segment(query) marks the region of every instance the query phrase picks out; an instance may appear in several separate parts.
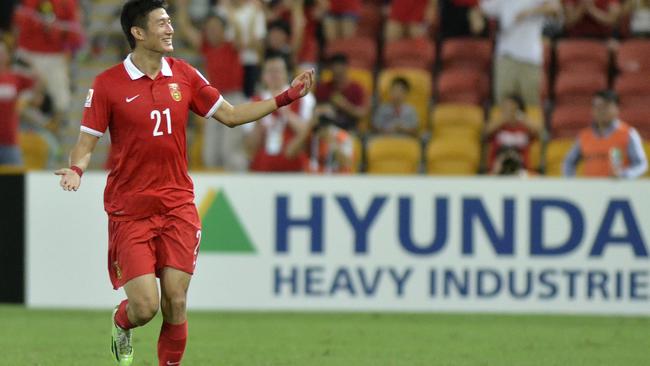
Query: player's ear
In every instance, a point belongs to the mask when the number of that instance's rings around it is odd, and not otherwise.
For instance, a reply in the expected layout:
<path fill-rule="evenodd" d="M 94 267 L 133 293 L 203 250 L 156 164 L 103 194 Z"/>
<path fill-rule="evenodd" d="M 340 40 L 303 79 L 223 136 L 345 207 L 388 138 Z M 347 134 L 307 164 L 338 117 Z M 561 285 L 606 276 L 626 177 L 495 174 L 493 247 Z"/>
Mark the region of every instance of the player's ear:
<path fill-rule="evenodd" d="M 132 26 L 131 29 L 131 33 L 135 40 L 144 41 L 145 38 L 144 29 L 136 26 Z"/>

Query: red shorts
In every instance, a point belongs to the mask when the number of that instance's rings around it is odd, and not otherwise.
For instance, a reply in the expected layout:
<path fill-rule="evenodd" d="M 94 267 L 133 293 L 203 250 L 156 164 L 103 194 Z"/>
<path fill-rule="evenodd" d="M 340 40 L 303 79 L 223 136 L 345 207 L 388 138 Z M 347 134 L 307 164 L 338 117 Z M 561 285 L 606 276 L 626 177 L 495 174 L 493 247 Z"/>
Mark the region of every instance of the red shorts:
<path fill-rule="evenodd" d="M 427 4 L 426 0 L 394 0 L 391 5 L 389 18 L 397 22 L 406 24 L 415 23 L 422 23 L 424 19 L 424 14 Z"/>
<path fill-rule="evenodd" d="M 200 221 L 197 210 L 194 204 L 186 204 L 163 214 L 132 221 L 119 221 L 109 220 L 108 272 L 113 286 L 116 290 L 132 279 L 145 274 L 154 273 L 159 277 L 162 269 L 166 267 L 171 267 L 193 275 L 200 242 L 201 231 Z"/>

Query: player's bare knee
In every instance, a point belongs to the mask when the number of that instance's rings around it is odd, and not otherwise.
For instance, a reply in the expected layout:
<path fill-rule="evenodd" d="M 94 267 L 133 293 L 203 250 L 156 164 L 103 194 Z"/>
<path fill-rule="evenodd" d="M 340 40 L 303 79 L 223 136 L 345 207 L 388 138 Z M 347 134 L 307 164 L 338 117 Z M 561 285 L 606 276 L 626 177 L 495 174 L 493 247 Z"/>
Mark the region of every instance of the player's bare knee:
<path fill-rule="evenodd" d="M 131 302 L 129 302 L 129 306 L 132 306 L 133 313 L 137 319 L 138 325 L 144 324 L 148 322 L 155 316 L 158 311 L 159 307 L 157 299 L 142 299 Z"/>
<path fill-rule="evenodd" d="M 169 307 L 172 313 L 176 315 L 183 314 L 185 313 L 186 309 L 186 298 L 183 294 L 178 296 L 174 296 L 168 299 L 169 303 Z"/>

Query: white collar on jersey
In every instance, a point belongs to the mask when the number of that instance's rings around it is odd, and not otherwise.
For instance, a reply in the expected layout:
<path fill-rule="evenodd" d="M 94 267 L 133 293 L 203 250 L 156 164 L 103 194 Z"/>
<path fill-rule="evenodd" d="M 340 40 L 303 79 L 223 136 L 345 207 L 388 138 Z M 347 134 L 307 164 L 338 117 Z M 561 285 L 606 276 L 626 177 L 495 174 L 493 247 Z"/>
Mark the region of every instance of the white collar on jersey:
<path fill-rule="evenodd" d="M 146 75 L 137 68 L 130 58 L 132 54 L 128 54 L 123 63 L 123 64 L 128 74 L 132 80 L 136 80 Z M 162 57 L 162 63 L 161 72 L 163 76 L 173 76 L 172 71 L 165 57 Z"/>

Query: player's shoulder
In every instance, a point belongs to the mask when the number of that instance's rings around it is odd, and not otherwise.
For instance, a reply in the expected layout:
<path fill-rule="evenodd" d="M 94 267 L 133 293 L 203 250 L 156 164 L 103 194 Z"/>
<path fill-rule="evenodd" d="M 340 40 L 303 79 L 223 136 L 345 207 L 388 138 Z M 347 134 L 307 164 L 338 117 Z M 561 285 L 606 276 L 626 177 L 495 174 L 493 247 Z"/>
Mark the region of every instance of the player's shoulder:
<path fill-rule="evenodd" d="M 172 70 L 172 71 L 179 70 L 183 72 L 192 71 L 193 73 L 196 69 L 195 67 L 185 60 L 180 58 L 172 57 L 167 56 L 169 57 L 165 57 L 165 59 L 168 64 Z"/>
<path fill-rule="evenodd" d="M 123 63 L 119 63 L 110 67 L 98 74 L 95 78 L 95 83 L 97 84 L 101 83 L 104 84 L 111 85 L 118 81 L 123 80 L 127 80 L 128 74 Z"/>

